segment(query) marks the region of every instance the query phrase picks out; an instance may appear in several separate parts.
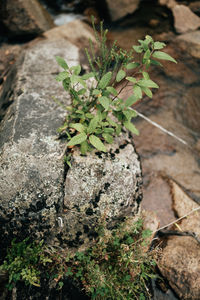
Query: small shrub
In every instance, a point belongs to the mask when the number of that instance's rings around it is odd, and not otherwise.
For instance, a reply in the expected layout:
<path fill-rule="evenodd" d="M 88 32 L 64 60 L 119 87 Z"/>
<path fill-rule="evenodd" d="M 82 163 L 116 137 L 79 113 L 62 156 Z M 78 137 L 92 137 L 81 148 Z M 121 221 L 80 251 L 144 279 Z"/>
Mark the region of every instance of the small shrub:
<path fill-rule="evenodd" d="M 148 238 L 152 233 L 148 230 L 143 230 L 142 225 L 142 220 L 139 220 L 135 223 L 130 225 L 130 220 L 125 221 L 119 227 L 110 231 L 106 230 L 104 222 L 98 229 L 98 236 L 94 241 L 92 247 L 84 251 L 73 254 L 58 248 L 44 246 L 42 242 L 38 243 L 28 243 L 27 239 L 19 243 L 12 242 L 11 248 L 9 250 L 1 269 L 8 271 L 9 277 L 9 282 L 8 286 L 11 290 L 17 281 L 23 281 L 29 285 L 40 286 L 41 276 L 44 280 L 44 275 L 50 281 L 54 282 L 58 289 L 62 289 L 65 279 L 70 278 L 79 286 L 82 286 L 85 292 L 91 299 L 100 300 L 108 299 L 114 300 L 119 299 L 150 299 L 150 294 L 148 284 L 150 278 L 155 277 L 155 267 L 154 252 L 148 252 Z"/>
<path fill-rule="evenodd" d="M 152 89 L 157 89 L 158 85 L 150 79 L 148 72 L 150 65 L 162 66 L 158 60 L 167 60 L 177 63 L 174 59 L 166 53 L 161 51 L 166 45 L 162 42 L 154 41 L 152 37 L 147 35 L 144 40 L 139 40 L 139 46 L 133 46 L 130 52 L 125 51 L 117 46 L 115 41 L 110 49 L 106 45 L 107 30 L 103 30 L 103 23 L 100 24 L 100 36 L 97 32 L 93 21 L 93 27 L 97 43 L 99 47 L 99 55 L 95 54 L 94 46 L 91 40 L 89 49 L 85 49 L 86 55 L 90 66 L 91 72 L 82 75 L 82 70 L 80 65 L 69 67 L 66 61 L 60 57 L 56 57 L 57 63 L 65 70 L 57 75 L 56 80 L 62 82 L 64 88 L 70 95 L 72 99 L 72 105 L 67 107 L 68 113 L 64 124 L 59 130 L 60 134 L 66 134 L 68 149 L 79 144 L 82 155 L 95 148 L 106 153 L 106 144 L 112 144 L 115 137 L 120 134 L 123 128 L 125 128 L 137 135 L 138 131 L 132 122 L 132 118 L 136 117 L 137 113 L 130 107 L 142 98 L 144 93 L 152 99 Z M 128 86 L 132 86 L 132 94 L 124 100 L 121 97 L 121 92 Z M 138 53 L 140 58 L 136 61 L 133 55 L 134 52 Z M 115 88 L 120 83 L 120 89 Z"/>
<path fill-rule="evenodd" d="M 38 243 L 34 242 L 32 243 L 28 243 L 28 239 L 26 239 L 21 242 L 16 243 L 15 240 L 12 241 L 11 246 L 8 250 L 8 252 L 3 264 L 0 268 L 7 271 L 9 275 L 9 281 L 7 286 L 10 291 L 13 288 L 17 281 L 24 280 L 25 284 L 29 285 L 40 286 L 40 279 L 41 271 L 38 265 L 44 265 L 48 262 L 52 261 L 46 256 L 42 253 L 43 245 L 43 241 Z"/>

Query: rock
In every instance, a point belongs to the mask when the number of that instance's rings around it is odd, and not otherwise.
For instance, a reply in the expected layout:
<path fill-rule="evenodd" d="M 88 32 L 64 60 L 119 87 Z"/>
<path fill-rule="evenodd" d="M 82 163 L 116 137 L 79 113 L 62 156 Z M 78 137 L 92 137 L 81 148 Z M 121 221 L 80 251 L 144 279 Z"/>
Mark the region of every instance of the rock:
<path fill-rule="evenodd" d="M 174 0 L 159 0 L 160 5 L 164 5 L 168 7 L 168 8 L 172 8 L 178 3 Z"/>
<path fill-rule="evenodd" d="M 0 173 L 0 184 L 1 188 L 0 195 L 0 209 L 1 228 L 0 237 L 5 248 L 14 235 L 20 234 L 21 239 L 34 232 L 38 236 L 42 237 L 51 236 L 56 229 L 57 223 L 58 212 L 63 209 L 64 183 L 64 162 L 58 158 L 62 151 L 62 146 L 58 140 L 56 131 L 58 127 L 62 125 L 64 118 L 66 112 L 53 101 L 52 97 L 58 97 L 61 102 L 64 98 L 66 103 L 70 100 L 63 88 L 53 79 L 60 69 L 55 59 L 56 55 L 64 57 L 71 66 L 79 63 L 79 48 L 67 40 L 58 37 L 58 39 L 50 41 L 46 40 L 39 41 L 23 52 L 20 58 L 11 71 L 5 83 L 1 97 L 0 103 L 5 105 L 13 101 L 9 108 L 5 117 L 1 124 L 0 135 L 0 158 L 1 162 Z M 82 37 L 84 40 L 84 31 Z"/>
<path fill-rule="evenodd" d="M 183 50 L 187 52 L 192 56 L 199 59 L 200 57 L 200 31 L 199 30 L 192 32 L 183 34 L 178 37 L 177 40 L 177 41 L 179 45 Z"/>
<path fill-rule="evenodd" d="M 149 173 L 151 174 L 145 174 L 144 180 L 143 195 L 143 200 L 141 205 L 142 209 L 154 211 L 160 223 L 160 226 L 164 226 L 170 222 L 174 219 L 174 214 L 172 210 L 172 198 L 170 194 L 170 188 L 166 180 L 157 174 Z M 148 183 L 146 183 L 146 180 L 148 180 Z"/>
<path fill-rule="evenodd" d="M 1 20 L 7 28 L 12 35 L 24 35 L 35 36 L 55 26 L 54 25 L 53 21 L 48 13 L 40 4 L 37 0 L 33 0 L 29 1 L 25 0 L 5 0 L 1 2 L 0 6 L 1 16 Z"/>
<path fill-rule="evenodd" d="M 172 8 L 172 10 L 174 18 L 174 26 L 177 32 L 180 33 L 185 33 L 189 31 L 196 30 L 199 26 L 200 28 L 200 18 L 194 13 L 188 7 L 184 5 L 177 5 Z"/>
<path fill-rule="evenodd" d="M 106 1 L 111 18 L 112 21 L 115 21 L 120 19 L 125 16 L 134 12 L 138 7 L 139 6 L 140 0 L 122 0 L 124 1 L 118 0 L 114 1 L 110 0 L 106 0 Z"/>
<path fill-rule="evenodd" d="M 189 3 L 189 8 L 195 13 L 199 15 L 200 13 L 200 1 L 196 1 L 196 2 Z"/>
<path fill-rule="evenodd" d="M 30 44 L 24 51 L 7 78 L 1 97 L 5 104 L 12 101 L 1 124 L 0 133 L 0 215 L 1 225 L 0 238 L 5 248 L 15 236 L 22 239 L 28 236 L 40 239 L 51 240 L 52 243 L 72 245 L 77 244 L 81 238 L 81 233 L 91 233 L 90 227 L 94 226 L 97 219 L 107 212 L 109 225 L 129 214 L 133 215 L 137 213 L 142 196 L 141 191 L 141 185 L 142 181 L 140 163 L 132 142 L 130 138 L 121 136 L 111 148 L 108 154 L 94 153 L 85 158 L 75 151 L 72 162 L 72 167 L 68 172 L 62 159 L 58 158 L 63 151 L 64 146 L 57 138 L 56 129 L 63 124 L 66 112 L 62 107 L 58 106 L 52 97 L 59 98 L 59 101 L 69 105 L 71 99 L 61 86 L 53 79 L 60 69 L 55 59 L 56 55 L 63 57 L 70 66 L 80 63 L 80 52 L 75 43 L 80 45 L 91 33 L 87 26 L 78 20 L 79 30 L 76 22 L 61 28 L 62 33 L 58 34 L 59 28 L 55 28 L 57 35 L 52 31 L 49 39 L 38 39 Z M 74 44 L 67 39 L 67 30 L 72 27 L 76 28 L 79 34 L 72 37 Z M 60 37 L 63 33 L 65 27 L 65 37 Z"/>
<path fill-rule="evenodd" d="M 166 247 L 163 250 L 163 254 L 161 259 L 158 264 L 160 270 L 163 276 L 167 278 L 168 282 L 180 298 L 181 299 L 196 300 L 200 299 L 200 259 L 199 255 L 200 249 L 200 245 L 195 239 L 191 237 L 186 237 L 180 236 L 178 237 L 172 237 L 168 239 Z M 174 207 L 179 217 L 189 213 L 195 208 L 199 208 L 199 206 L 183 191 L 179 185 L 172 180 L 169 181 L 171 185 L 174 204 Z M 190 231 L 195 232 L 198 236 L 200 233 L 200 215 L 199 210 L 191 214 L 180 223 L 179 222 L 179 227 L 183 231 Z"/>
<path fill-rule="evenodd" d="M 116 222 L 126 216 L 133 216 L 137 214 L 139 209 L 142 196 L 141 186 L 142 182 L 140 163 L 131 141 L 128 137 L 123 135 L 117 139 L 115 143 L 107 149 L 110 151 L 106 154 L 94 151 L 86 157 L 80 155 L 79 151 L 75 151 L 73 154 L 72 166 L 67 173 L 65 184 L 65 192 L 64 203 L 65 213 L 63 217 L 64 222 L 68 235 L 67 243 L 75 245 L 78 243 L 82 244 L 83 242 L 87 244 L 92 237 L 92 233 L 101 221 L 106 218 L 108 227 L 112 227 Z M 66 240 L 66 233 L 63 231 L 62 235 Z"/>
<path fill-rule="evenodd" d="M 183 96 L 182 100 L 178 105 L 176 112 L 176 117 L 182 121 L 182 123 L 192 130 L 198 134 L 200 133 L 199 131 L 200 127 L 200 101 L 199 97 L 200 93 L 200 87 L 196 86 L 198 87 L 192 87 L 187 90 Z"/>

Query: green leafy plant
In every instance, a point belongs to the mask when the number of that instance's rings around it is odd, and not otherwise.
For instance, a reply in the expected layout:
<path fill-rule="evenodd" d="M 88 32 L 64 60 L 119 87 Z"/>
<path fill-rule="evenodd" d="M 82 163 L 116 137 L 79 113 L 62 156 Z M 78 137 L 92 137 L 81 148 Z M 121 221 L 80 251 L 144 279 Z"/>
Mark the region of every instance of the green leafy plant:
<path fill-rule="evenodd" d="M 84 252 L 77 252 L 73 258 L 73 262 L 70 266 L 70 272 L 73 273 L 76 278 L 80 280 L 87 294 L 93 299 L 99 300 L 108 299 L 117 299 L 121 300 L 136 299 L 151 299 L 148 283 L 150 278 L 155 278 L 155 261 L 153 257 L 153 253 L 148 252 L 148 238 L 152 233 L 148 230 L 144 230 L 142 227 L 142 220 L 140 219 L 135 223 L 130 225 L 128 220 L 123 223 L 111 232 L 106 229 L 104 224 L 100 227 L 98 238 L 95 242 L 93 247 Z"/>
<path fill-rule="evenodd" d="M 100 225 L 97 229 L 97 237 L 95 238 L 91 247 L 84 251 L 73 253 L 69 251 L 45 245 L 41 242 L 29 243 L 27 239 L 21 242 L 17 243 L 13 241 L 2 266 L 0 268 L 7 271 L 9 276 L 8 288 L 12 289 L 18 281 L 24 281 L 26 285 L 40 286 L 41 278 L 45 278 L 45 284 L 54 282 L 58 289 L 62 289 L 66 279 L 69 278 L 73 280 L 77 286 L 82 287 L 87 295 L 92 299 L 99 300 L 109 299 L 113 300 L 144 299 L 151 299 L 149 288 L 149 279 L 156 277 L 155 272 L 155 252 L 148 252 L 149 240 L 149 236 L 152 234 L 150 230 L 143 230 L 143 221 L 140 219 L 135 223 L 130 219 L 125 220 L 116 228 L 111 231 L 106 229 L 105 217 Z"/>
<path fill-rule="evenodd" d="M 57 56 L 56 59 L 58 63 L 64 70 L 56 76 L 56 80 L 62 82 L 64 88 L 70 95 L 72 99 L 72 105 L 66 108 L 68 111 L 64 125 L 59 130 L 60 134 L 64 134 L 67 138 L 67 147 L 70 148 L 76 145 L 80 145 L 80 150 L 83 155 L 95 148 L 100 151 L 106 152 L 106 143 L 112 144 L 114 138 L 120 134 L 123 128 L 127 129 L 138 136 L 138 131 L 132 122 L 132 118 L 136 117 L 137 113 L 130 107 L 142 98 L 144 94 L 152 99 L 152 89 L 157 89 L 158 85 L 150 79 L 148 71 L 151 65 L 163 66 L 158 60 L 167 60 L 176 63 L 175 59 L 161 50 L 166 46 L 163 42 L 154 41 L 152 37 L 147 35 L 144 40 L 139 40 L 139 46 L 133 46 L 131 51 L 128 52 L 118 47 L 115 41 L 109 49 L 106 44 L 108 30 L 103 30 L 103 23 L 100 24 L 100 35 L 92 22 L 95 35 L 96 41 L 99 47 L 99 54 L 95 54 L 95 46 L 90 39 L 89 49 L 85 49 L 91 72 L 82 75 L 82 70 L 80 65 L 69 67 L 66 61 L 62 58 Z M 121 98 L 121 92 L 128 86 L 132 86 L 132 94 L 125 100 Z M 140 55 L 137 61 L 132 54 L 135 52 Z M 118 84 L 121 87 L 117 88 Z"/>
<path fill-rule="evenodd" d="M 12 241 L 11 246 L 4 261 L 3 265 L 0 266 L 0 269 L 8 271 L 9 277 L 8 286 L 7 284 L 8 289 L 12 289 L 16 282 L 22 280 L 27 284 L 36 286 L 40 286 L 40 279 L 41 271 L 38 267 L 39 264 L 45 266 L 48 261 L 48 263 L 52 260 L 46 256 L 42 253 L 43 245 L 43 241 L 38 243 L 34 242 L 32 243 L 28 243 L 28 239 L 26 239 L 21 242 L 16 243 L 15 240 Z"/>

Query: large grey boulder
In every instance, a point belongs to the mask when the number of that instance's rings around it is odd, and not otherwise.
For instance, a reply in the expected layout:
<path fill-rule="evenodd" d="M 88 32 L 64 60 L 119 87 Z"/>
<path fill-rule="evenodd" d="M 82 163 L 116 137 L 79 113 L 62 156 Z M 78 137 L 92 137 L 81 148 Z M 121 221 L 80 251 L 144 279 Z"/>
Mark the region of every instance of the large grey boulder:
<path fill-rule="evenodd" d="M 64 111 L 54 103 L 52 96 L 59 96 L 60 100 L 67 97 L 62 90 L 54 80 L 54 74 L 58 73 L 59 69 L 55 60 L 55 55 L 59 55 L 69 59 L 72 64 L 77 64 L 79 56 L 78 53 L 78 48 L 65 40 L 59 40 L 55 42 L 44 41 L 37 44 L 24 52 L 12 70 L 5 84 L 1 100 L 7 101 L 12 90 L 13 103 L 9 108 L 0 128 L 0 196 L 1 240 L 11 239 L 15 235 L 26 235 L 34 232 L 42 237 L 53 232 L 56 222 L 56 214 L 62 206 L 63 198 L 64 172 L 64 161 L 57 159 L 62 150 L 59 142 L 56 138 L 56 130 L 62 124 L 64 116 Z"/>
<path fill-rule="evenodd" d="M 36 238 L 49 238 L 52 242 L 64 245 L 75 245 L 82 244 L 84 239 L 88 240 L 87 234 L 91 234 L 92 227 L 107 213 L 108 225 L 112 226 L 113 222 L 127 215 L 135 215 L 138 211 L 141 198 L 141 170 L 138 156 L 135 152 L 133 143 L 128 136 L 122 134 L 106 155 L 94 152 L 87 157 L 82 156 L 75 150 L 72 160 L 72 167 L 69 171 L 64 164 L 64 160 L 59 158 L 65 146 L 63 142 L 58 140 L 56 130 L 63 124 L 66 112 L 51 97 L 55 97 L 68 106 L 71 99 L 61 86 L 55 81 L 54 77 L 60 70 L 55 59 L 56 55 L 65 58 L 69 65 L 74 65 L 80 62 L 79 48 L 64 37 L 56 39 L 53 31 L 51 31 L 53 38 L 39 40 L 24 51 L 8 77 L 1 98 L 5 105 L 12 96 L 13 103 L 10 105 L 0 128 L 0 215 L 1 225 L 0 238 L 5 247 L 14 236 L 18 236 L 22 239 L 26 236 L 36 236 Z M 80 44 L 80 33 L 82 29 L 82 40 L 89 36 L 93 37 L 82 22 L 78 21 L 69 26 L 80 26 L 78 39 Z M 64 28 L 67 33 L 69 24 Z"/>
<path fill-rule="evenodd" d="M 142 180 L 140 163 L 133 143 L 126 133 L 125 133 L 116 139 L 114 144 L 108 147 L 108 153 L 102 153 L 94 151 L 86 157 L 80 155 L 79 151 L 73 152 L 72 166 L 67 173 L 65 184 L 64 209 L 63 219 L 68 233 L 67 241 L 75 246 L 77 242 L 87 244 L 92 236 L 94 229 L 105 219 L 109 229 L 126 216 L 135 216 L 138 212 L 142 198 Z"/>
<path fill-rule="evenodd" d="M 184 5 L 180 5 L 177 4 L 172 8 L 172 12 L 174 17 L 174 26 L 177 32 L 180 33 L 186 33 L 186 32 L 195 30 L 200 27 L 200 18 L 194 13 L 190 10 L 190 8 Z"/>

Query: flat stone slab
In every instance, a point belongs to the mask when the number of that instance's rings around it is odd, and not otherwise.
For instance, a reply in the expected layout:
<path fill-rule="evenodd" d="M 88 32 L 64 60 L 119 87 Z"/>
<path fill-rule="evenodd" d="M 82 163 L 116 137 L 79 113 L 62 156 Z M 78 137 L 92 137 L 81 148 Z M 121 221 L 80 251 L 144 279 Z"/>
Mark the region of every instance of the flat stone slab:
<path fill-rule="evenodd" d="M 182 49 L 190 54 L 190 55 L 195 57 L 196 58 L 200 58 L 200 30 L 197 30 L 192 32 L 183 34 L 178 37 L 177 40 L 178 43 Z"/>

